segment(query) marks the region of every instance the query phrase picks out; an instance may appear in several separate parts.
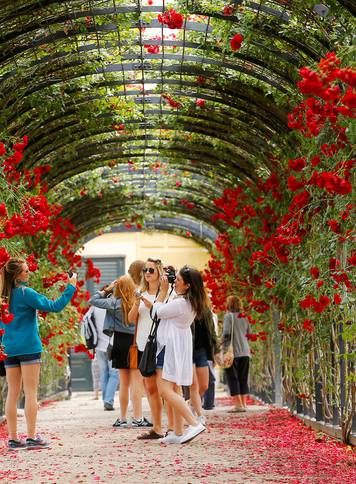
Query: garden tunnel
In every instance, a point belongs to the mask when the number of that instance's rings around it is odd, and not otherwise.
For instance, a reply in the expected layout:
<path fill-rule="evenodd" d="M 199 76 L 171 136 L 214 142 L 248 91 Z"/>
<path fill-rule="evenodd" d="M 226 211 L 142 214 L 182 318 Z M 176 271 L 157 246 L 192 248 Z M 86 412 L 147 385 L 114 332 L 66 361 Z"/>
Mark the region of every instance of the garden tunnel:
<path fill-rule="evenodd" d="M 111 224 L 147 218 L 151 212 L 163 216 L 185 214 L 214 228 L 211 219 L 214 209 L 212 202 L 226 187 L 255 182 L 258 175 L 271 169 L 270 152 L 275 149 L 286 150 L 294 141 L 286 140 L 288 100 L 295 90 L 299 67 L 319 59 L 331 47 L 334 17 L 324 17 L 327 12 L 314 2 L 278 1 L 235 1 L 224 12 L 225 2 L 174 2 L 175 9 L 185 14 L 182 28 L 173 30 L 156 20 L 167 8 L 166 2 L 110 1 L 40 1 L 2 2 L 0 17 L 1 50 L 0 55 L 1 131 L 11 138 L 29 134 L 29 143 L 22 167 L 30 168 L 45 162 L 52 166 L 47 182 L 64 204 L 66 214 L 74 218 L 83 235 Z M 247 33 L 248 41 L 237 53 L 228 48 L 228 39 L 237 32 Z M 348 20 L 354 7 L 352 2 L 333 2 L 333 14 Z M 215 223 L 215 231 L 223 227 Z"/>
<path fill-rule="evenodd" d="M 328 52 L 336 51 L 351 65 L 356 9 L 353 0 L 330 0 L 320 3 L 315 0 L 173 0 L 67 0 L 1 0 L 0 8 L 0 139 L 11 145 L 26 135 L 29 140 L 18 168 L 25 172 L 48 164 L 44 179 L 50 201 L 62 203 L 61 216 L 69 219 L 80 234 L 76 240 L 76 248 L 103 228 L 125 227 L 129 230 L 164 230 L 191 236 L 209 249 L 217 238 L 226 260 L 232 253 L 225 237 L 228 226 L 216 201 L 228 188 L 237 196 L 236 187 L 254 194 L 257 201 L 261 182 L 273 173 L 286 172 L 287 159 L 303 155 L 299 133 L 288 126 L 288 115 L 304 97 L 297 85 L 302 66 L 316 66 Z M 325 210 L 325 217 L 298 235 L 311 234 L 292 267 L 275 275 L 265 281 L 267 289 L 277 287 L 276 305 L 283 299 L 291 327 L 270 313 L 276 354 L 268 346 L 265 361 L 261 363 L 260 380 L 283 383 L 287 402 L 299 412 L 342 426 L 344 441 L 350 438 L 355 412 L 352 358 L 342 358 L 350 346 L 352 303 L 348 297 L 348 269 L 356 261 L 345 243 L 342 248 L 336 238 L 340 226 L 333 218 L 339 205 L 332 200 L 329 207 L 324 198 L 313 214 Z M 335 299 L 344 301 L 337 320 L 331 322 L 331 328 L 318 322 L 318 338 L 295 331 L 294 322 L 312 334 L 315 323 L 300 316 L 300 299 L 305 296 L 310 285 L 310 270 L 320 263 L 321 273 L 334 259 L 328 298 L 335 297 L 335 271 L 344 292 Z M 343 169 L 343 186 L 331 188 L 327 195 L 349 195 L 349 169 L 338 165 L 336 179 Z M 254 260 L 245 258 L 237 229 L 231 244 L 245 264 L 248 277 Z M 246 282 L 239 280 L 238 266 L 226 265 L 235 279 L 230 287 L 246 289 Z M 26 243 L 34 252 L 44 250 L 48 241 L 37 240 Z M 328 217 L 333 233 L 318 241 Z M 349 205 L 345 202 L 341 211 L 345 224 L 349 223 Z M 274 222 L 273 210 L 268 209 L 264 229 Z M 307 387 L 315 400 L 305 403 Z M 262 251 L 255 251 L 258 263 L 266 255 Z M 335 381 L 341 396 L 336 398 L 332 385 Z M 269 390 L 264 386 L 264 397 L 271 400 Z M 320 368 L 327 368 L 328 377 L 321 376 Z M 10 242 L 6 248 L 13 250 L 19 246 Z M 299 341 L 288 346 L 296 333 Z M 282 401 L 275 388 L 273 399 Z M 282 261 L 289 249 L 278 254 Z M 272 203 L 279 199 L 276 188 Z M 259 276 L 248 281 L 257 285 Z M 68 246 L 63 254 L 74 254 Z M 351 234 L 345 229 L 344 242 Z M 176 17 L 166 15 L 172 8 Z M 293 367 L 298 359 L 298 373 Z"/>

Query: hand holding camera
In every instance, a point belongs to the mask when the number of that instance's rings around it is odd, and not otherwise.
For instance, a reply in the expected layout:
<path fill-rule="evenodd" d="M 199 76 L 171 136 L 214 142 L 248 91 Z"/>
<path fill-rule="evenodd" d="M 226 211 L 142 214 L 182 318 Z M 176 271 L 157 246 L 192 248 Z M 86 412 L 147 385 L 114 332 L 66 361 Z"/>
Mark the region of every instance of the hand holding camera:
<path fill-rule="evenodd" d="M 168 279 L 169 284 L 174 284 L 174 283 L 176 279 L 176 272 L 174 267 L 172 266 L 168 266 L 164 268 L 166 276 L 167 276 L 167 281 Z"/>
<path fill-rule="evenodd" d="M 76 286 L 77 280 L 77 275 L 78 274 L 74 273 L 70 268 L 67 272 L 69 280 L 67 281 L 74 286 Z"/>

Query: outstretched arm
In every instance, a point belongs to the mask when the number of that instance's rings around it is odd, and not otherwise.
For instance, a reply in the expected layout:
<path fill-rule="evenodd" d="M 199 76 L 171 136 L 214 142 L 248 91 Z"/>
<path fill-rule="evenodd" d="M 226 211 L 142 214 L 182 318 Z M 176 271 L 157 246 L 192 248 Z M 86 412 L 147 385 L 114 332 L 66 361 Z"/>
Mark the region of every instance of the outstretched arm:
<path fill-rule="evenodd" d="M 55 300 L 51 300 L 35 291 L 34 289 L 27 287 L 23 289 L 24 297 L 27 304 L 32 308 L 46 312 L 59 312 L 68 304 L 72 297 L 76 289 L 72 284 L 69 284 L 63 293 L 59 298 Z"/>

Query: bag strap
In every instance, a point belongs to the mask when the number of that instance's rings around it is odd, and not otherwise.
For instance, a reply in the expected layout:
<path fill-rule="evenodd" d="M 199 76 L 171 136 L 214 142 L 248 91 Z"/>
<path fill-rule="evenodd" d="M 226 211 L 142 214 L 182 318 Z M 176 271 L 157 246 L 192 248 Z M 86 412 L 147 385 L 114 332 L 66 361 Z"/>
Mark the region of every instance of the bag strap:
<path fill-rule="evenodd" d="M 132 345 L 136 345 L 136 341 L 137 335 L 138 325 L 139 313 L 137 313 L 137 315 L 135 319 L 135 326 L 134 337 Z"/>
<path fill-rule="evenodd" d="M 152 317 L 152 310 L 153 306 L 152 305 L 150 312 L 151 318 L 152 318 L 152 323 L 150 331 L 149 336 L 153 336 L 155 337 L 157 332 L 159 323 L 160 323 L 160 318 L 159 320 L 156 313 L 153 318 Z M 171 289 L 171 290 L 164 304 L 167 304 L 171 295 L 173 291 L 173 285 Z M 158 294 L 157 292 L 156 299 Z"/>
<path fill-rule="evenodd" d="M 233 345 L 233 337 L 234 321 L 234 317 L 233 313 L 229 313 L 231 314 L 231 333 L 230 344 Z"/>

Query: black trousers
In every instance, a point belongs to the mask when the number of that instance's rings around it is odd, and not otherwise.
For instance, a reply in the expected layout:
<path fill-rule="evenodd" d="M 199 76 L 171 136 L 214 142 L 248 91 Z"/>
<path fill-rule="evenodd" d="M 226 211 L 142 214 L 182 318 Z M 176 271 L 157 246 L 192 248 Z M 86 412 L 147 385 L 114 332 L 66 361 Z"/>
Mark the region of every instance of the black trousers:
<path fill-rule="evenodd" d="M 249 365 L 250 359 L 247 355 L 243 357 L 238 357 L 234 358 L 233 364 L 229 369 L 225 369 L 225 373 L 227 381 L 231 396 L 240 395 L 245 395 L 249 393 L 248 382 Z"/>

